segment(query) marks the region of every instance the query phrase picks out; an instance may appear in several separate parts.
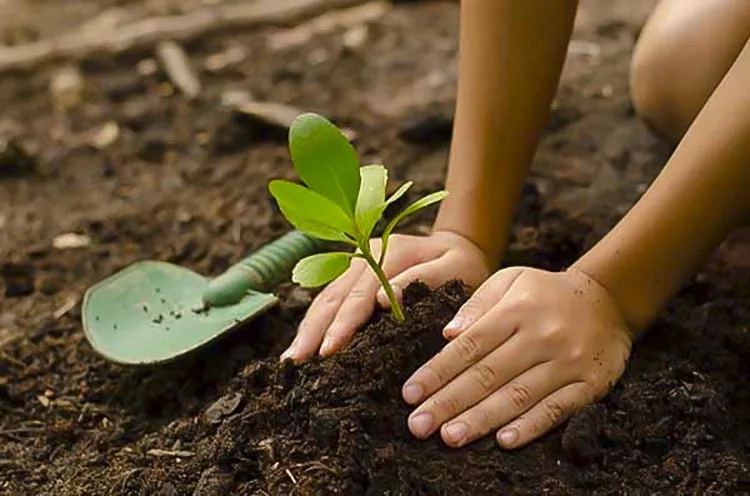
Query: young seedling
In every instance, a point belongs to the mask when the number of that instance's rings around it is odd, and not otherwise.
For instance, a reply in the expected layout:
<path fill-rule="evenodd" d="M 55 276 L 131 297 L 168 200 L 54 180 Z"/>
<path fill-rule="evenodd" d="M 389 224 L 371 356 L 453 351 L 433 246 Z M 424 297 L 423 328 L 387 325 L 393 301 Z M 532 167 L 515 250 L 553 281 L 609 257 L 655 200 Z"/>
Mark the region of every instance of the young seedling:
<path fill-rule="evenodd" d="M 340 130 L 325 118 L 308 112 L 297 117 L 290 128 L 289 137 L 291 157 L 298 174 L 307 187 L 289 181 L 275 180 L 270 182 L 269 189 L 287 220 L 297 229 L 320 239 L 344 243 L 354 247 L 354 252 L 332 252 L 314 255 L 301 260 L 293 270 L 293 281 L 304 287 L 317 287 L 332 281 L 347 270 L 353 258 L 362 258 L 376 275 L 388 298 L 392 314 L 399 322 L 404 320 L 403 310 L 383 269 L 389 239 L 396 226 L 408 216 L 445 198 L 448 192 L 441 191 L 430 194 L 409 205 L 388 223 L 381 236 L 381 250 L 377 258 L 370 249 L 370 238 L 377 223 L 387 207 L 405 194 L 413 183 L 407 182 L 386 199 L 387 171 L 383 165 L 368 165 L 361 167 L 355 150 Z"/>

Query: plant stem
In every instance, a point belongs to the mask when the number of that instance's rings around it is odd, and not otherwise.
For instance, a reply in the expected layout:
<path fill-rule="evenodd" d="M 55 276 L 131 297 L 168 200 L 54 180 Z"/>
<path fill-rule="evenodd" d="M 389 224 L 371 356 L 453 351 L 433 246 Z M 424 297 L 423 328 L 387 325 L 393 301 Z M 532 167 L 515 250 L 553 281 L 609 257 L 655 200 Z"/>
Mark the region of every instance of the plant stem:
<path fill-rule="evenodd" d="M 396 297 L 392 287 L 380 265 L 373 258 L 368 247 L 368 251 L 363 251 L 363 256 L 377 277 L 385 292 L 390 304 L 392 314 L 397 321 L 402 322 L 405 320 L 404 313 L 400 303 Z"/>

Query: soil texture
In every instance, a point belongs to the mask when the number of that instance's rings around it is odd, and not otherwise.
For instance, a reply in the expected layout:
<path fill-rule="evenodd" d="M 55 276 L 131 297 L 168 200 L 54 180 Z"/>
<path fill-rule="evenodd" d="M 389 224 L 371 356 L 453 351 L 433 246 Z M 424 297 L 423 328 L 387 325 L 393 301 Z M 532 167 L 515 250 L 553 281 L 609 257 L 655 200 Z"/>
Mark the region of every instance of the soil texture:
<path fill-rule="evenodd" d="M 458 282 L 431 291 L 417 283 L 406 291 L 407 322 L 397 326 L 387 313 L 378 313 L 340 355 L 298 366 L 278 361 L 315 293 L 285 284 L 278 289 L 282 304 L 207 349 L 164 367 L 126 368 L 105 361 L 90 348 L 81 329 L 80 302 L 85 288 L 139 259 L 162 259 L 211 276 L 290 229 L 266 190 L 270 178 L 294 178 L 282 129 L 232 111 L 226 103 L 242 98 L 286 104 L 325 115 L 357 134 L 355 144 L 365 163 L 386 163 L 393 183 L 414 180 L 410 200 L 443 186 L 455 93 L 458 2 L 395 2 L 381 15 L 360 25 L 323 30 L 300 44 L 288 27 L 273 25 L 215 31 L 182 44 L 201 81 L 200 95 L 190 100 L 173 85 L 151 49 L 130 50 L 0 74 L 0 495 L 200 495 L 655 494 L 750 494 L 750 283 L 750 235 L 738 233 L 670 303 L 636 349 L 624 377 L 607 399 L 584 410 L 540 441 L 513 453 L 501 450 L 491 437 L 456 451 L 437 440 L 416 441 L 405 428 L 410 409 L 399 398 L 402 381 L 444 345 L 441 329 L 468 295 Z M 627 75 L 633 44 L 653 0 L 582 1 L 559 93 L 524 193 L 507 261 L 558 271 L 571 263 L 621 217 L 658 173 L 670 151 L 637 119 L 628 96 Z M 14 45 L 53 35 L 91 19 L 186 12 L 202 3 L 146 0 L 95 3 L 75 0 L 37 3 L 39 16 L 22 15 L 15 0 L 0 4 L 4 42 Z M 427 233 L 434 208 L 404 225 L 404 232 Z M 71 84 L 71 65 L 83 86 L 60 101 L 61 81 Z"/>

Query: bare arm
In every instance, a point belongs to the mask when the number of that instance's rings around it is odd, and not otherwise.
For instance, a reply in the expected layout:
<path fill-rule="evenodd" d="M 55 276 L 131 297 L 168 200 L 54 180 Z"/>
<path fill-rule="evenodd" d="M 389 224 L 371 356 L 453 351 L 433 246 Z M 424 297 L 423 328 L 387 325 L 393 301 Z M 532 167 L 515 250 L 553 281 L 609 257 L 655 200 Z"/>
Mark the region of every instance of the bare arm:
<path fill-rule="evenodd" d="M 577 0 L 491 0 L 462 0 L 461 8 L 459 79 L 455 123 L 446 185 L 451 194 L 442 204 L 434 229 L 456 232 L 468 238 L 482 249 L 492 266 L 498 263 L 503 254 L 523 182 L 548 116 L 565 57 L 577 6 Z"/>
<path fill-rule="evenodd" d="M 620 307 L 630 327 L 637 332 L 643 330 L 653 319 L 663 304 L 732 230 L 747 222 L 750 214 L 750 79 L 750 40 L 726 76 L 695 120 L 663 171 L 645 195 L 618 225 L 574 265 L 606 287 Z"/>
<path fill-rule="evenodd" d="M 622 374 L 630 353 L 633 337 L 647 328 L 664 302 L 730 232 L 750 219 L 750 40 L 701 111 L 655 183 L 617 227 L 566 272 L 549 272 L 515 266 L 495 273 L 473 295 L 443 332 L 452 341 L 407 380 L 402 391 L 405 401 L 417 407 L 409 418 L 409 428 L 416 437 L 425 438 L 438 431 L 449 446 L 460 447 L 495 430 L 500 446 L 514 449 L 549 431 L 574 412 L 606 394 Z"/>

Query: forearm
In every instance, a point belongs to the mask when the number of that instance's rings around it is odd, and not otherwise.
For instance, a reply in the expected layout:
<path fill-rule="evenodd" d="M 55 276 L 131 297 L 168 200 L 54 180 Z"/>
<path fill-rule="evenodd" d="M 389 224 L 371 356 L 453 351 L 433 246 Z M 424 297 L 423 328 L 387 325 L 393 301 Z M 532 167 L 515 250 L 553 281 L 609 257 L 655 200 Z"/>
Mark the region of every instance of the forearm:
<path fill-rule="evenodd" d="M 442 204 L 435 226 L 435 230 L 449 230 L 462 234 L 477 244 L 488 257 L 490 263 L 496 266 L 504 252 L 523 182 L 547 119 L 565 57 L 577 6 L 577 0 L 543 0 L 462 0 L 461 7 L 459 79 L 455 121 L 446 184 L 450 195 Z"/>
<path fill-rule="evenodd" d="M 575 265 L 606 287 L 620 307 L 631 328 L 637 333 L 649 325 L 663 304 L 726 237 L 730 232 L 748 221 L 750 213 L 750 93 L 747 88 L 750 77 L 750 41 L 694 122 L 661 174 L 643 197 L 618 225 Z"/>

